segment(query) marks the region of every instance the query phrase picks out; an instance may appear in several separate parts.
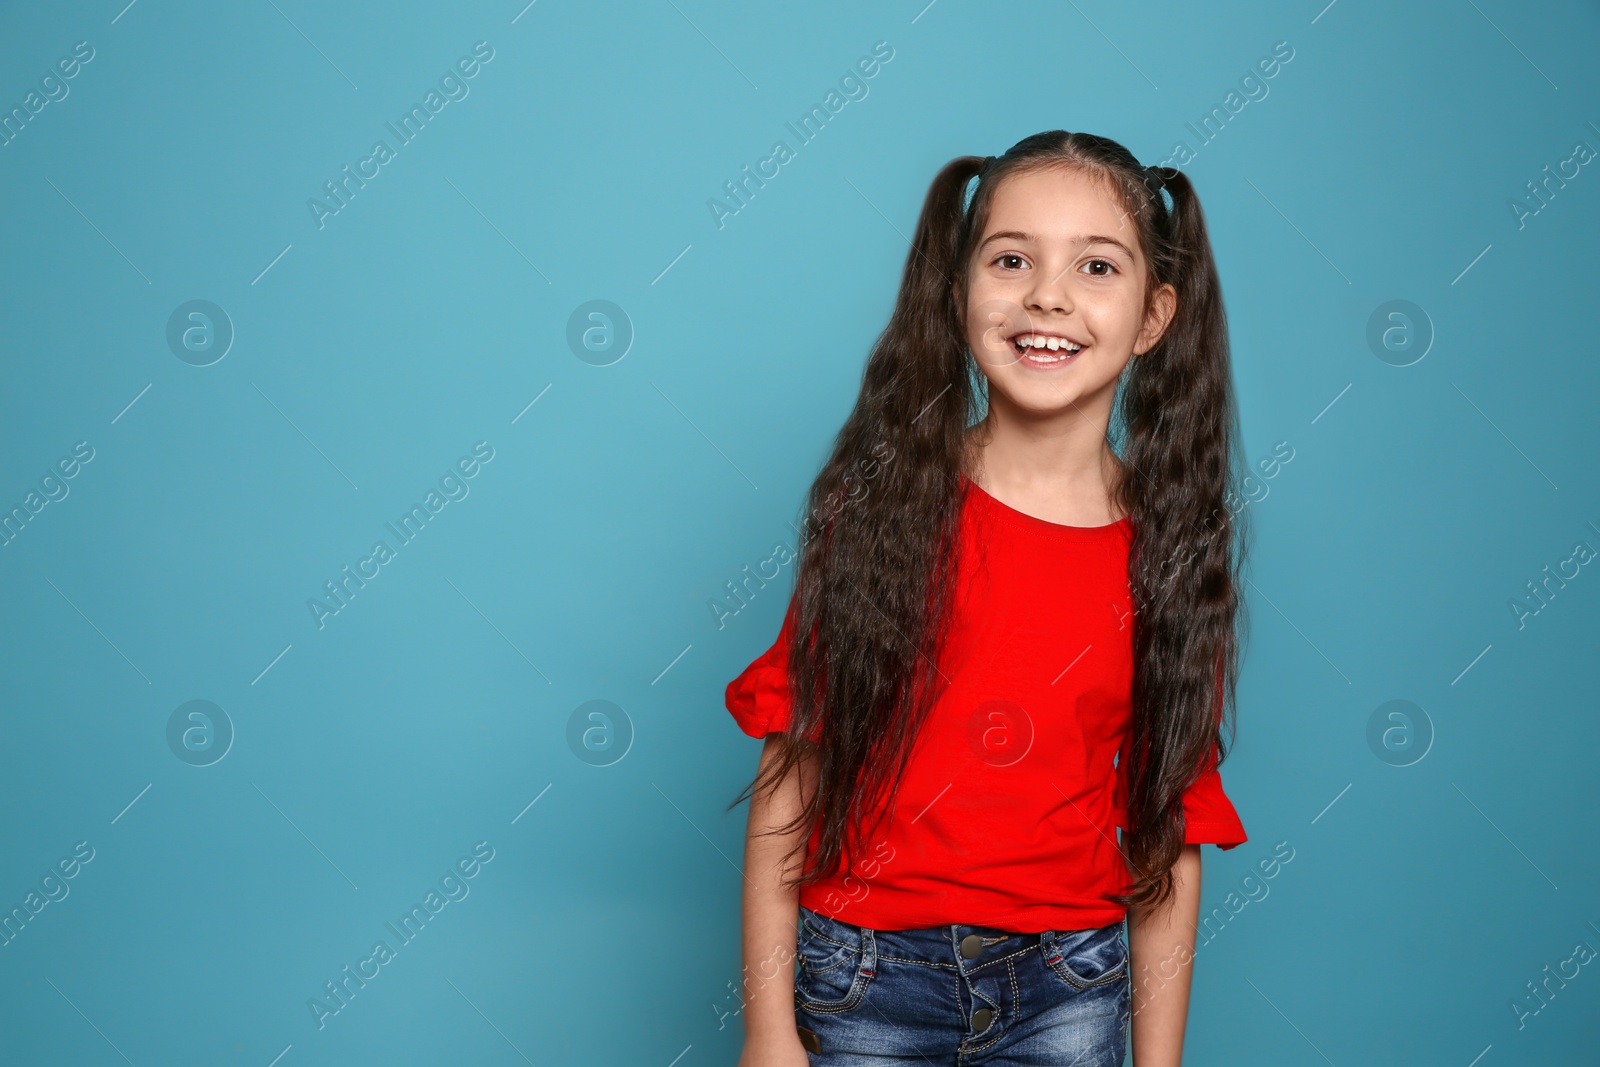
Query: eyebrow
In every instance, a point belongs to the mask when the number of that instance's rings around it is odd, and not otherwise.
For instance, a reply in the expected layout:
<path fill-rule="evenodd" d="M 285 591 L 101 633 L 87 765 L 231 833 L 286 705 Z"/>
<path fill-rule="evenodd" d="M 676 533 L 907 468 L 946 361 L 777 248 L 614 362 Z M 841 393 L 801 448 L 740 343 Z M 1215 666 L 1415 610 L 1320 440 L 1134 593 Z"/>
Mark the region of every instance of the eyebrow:
<path fill-rule="evenodd" d="M 1101 235 L 1078 235 L 1066 239 L 1069 244 L 1109 244 L 1119 248 L 1131 261 L 1137 258 L 1129 247 L 1121 241 L 1109 236 Z M 1000 239 L 1011 239 L 1029 243 L 1038 243 L 1038 236 L 1025 232 L 1008 230 L 993 233 L 980 244 L 979 251 L 993 241 Z"/>

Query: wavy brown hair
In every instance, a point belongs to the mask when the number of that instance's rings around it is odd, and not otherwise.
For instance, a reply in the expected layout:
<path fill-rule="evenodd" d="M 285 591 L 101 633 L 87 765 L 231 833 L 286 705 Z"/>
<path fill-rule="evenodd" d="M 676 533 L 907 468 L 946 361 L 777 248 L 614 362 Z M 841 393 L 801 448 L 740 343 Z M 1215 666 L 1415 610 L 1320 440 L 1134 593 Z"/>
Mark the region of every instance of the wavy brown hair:
<path fill-rule="evenodd" d="M 1171 869 L 1184 847 L 1182 795 L 1214 756 L 1226 757 L 1240 653 L 1236 630 L 1244 532 L 1228 503 L 1239 461 L 1227 328 L 1220 286 L 1202 210 L 1189 179 L 1175 168 L 1144 168 L 1122 144 L 1086 133 L 1051 131 L 1027 137 L 1000 156 L 953 159 L 934 179 L 923 204 L 891 317 L 867 359 L 858 399 L 810 491 L 793 604 L 797 618 L 788 652 L 792 719 L 782 751 L 733 803 L 784 781 L 806 754 L 815 758 L 816 784 L 794 820 L 770 833 L 821 832 L 796 885 L 837 874 L 875 829 L 857 826 L 864 811 L 888 814 L 921 722 L 945 682 L 937 664 L 952 602 L 970 428 L 987 405 L 987 385 L 965 340 L 966 270 L 998 186 L 1010 175 L 1041 167 L 1070 167 L 1101 180 L 1134 222 L 1146 262 L 1145 311 L 1162 282 L 1176 287 L 1177 311 L 1156 346 L 1130 360 L 1118 387 L 1114 416 L 1124 470 L 1112 491 L 1133 524 L 1128 573 L 1135 607 L 1131 736 L 1120 757 L 1128 786 L 1127 892 L 1105 896 L 1120 905 L 1161 903 L 1172 891 Z M 867 456 L 888 454 L 868 484 L 852 474 Z"/>

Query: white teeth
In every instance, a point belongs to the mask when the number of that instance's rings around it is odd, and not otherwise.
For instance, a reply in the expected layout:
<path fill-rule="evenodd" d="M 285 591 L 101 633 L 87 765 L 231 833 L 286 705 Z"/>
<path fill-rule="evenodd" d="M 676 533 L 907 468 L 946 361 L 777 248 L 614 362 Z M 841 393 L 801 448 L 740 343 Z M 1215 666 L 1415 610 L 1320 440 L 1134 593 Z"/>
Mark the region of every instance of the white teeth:
<path fill-rule="evenodd" d="M 1062 351 L 1073 353 L 1081 350 L 1081 346 L 1059 337 L 1043 335 L 1032 335 L 1024 334 L 1015 338 L 1016 343 L 1025 348 L 1032 348 L 1036 350 L 1047 349 L 1051 351 Z"/>

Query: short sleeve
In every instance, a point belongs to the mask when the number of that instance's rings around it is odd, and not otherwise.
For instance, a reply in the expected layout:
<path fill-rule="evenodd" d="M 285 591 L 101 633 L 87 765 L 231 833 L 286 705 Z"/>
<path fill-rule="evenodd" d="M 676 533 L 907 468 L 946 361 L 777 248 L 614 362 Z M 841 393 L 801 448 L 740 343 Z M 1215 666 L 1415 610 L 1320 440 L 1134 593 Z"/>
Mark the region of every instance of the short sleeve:
<path fill-rule="evenodd" d="M 772 646 L 727 685 L 725 693 L 725 705 L 742 731 L 751 737 L 764 738 L 768 733 L 787 732 L 791 719 L 791 705 L 788 678 L 788 650 L 791 637 L 797 624 L 797 598 L 792 597 L 778 636 Z M 814 741 L 821 728 L 811 736 Z"/>
<path fill-rule="evenodd" d="M 1213 745 L 1203 771 L 1184 793 L 1182 800 L 1185 823 L 1184 844 L 1213 844 L 1222 850 L 1232 849 L 1248 840 L 1240 818 L 1224 790 L 1217 764 L 1218 748 Z M 1113 810 L 1117 827 L 1127 830 L 1127 788 L 1125 775 L 1121 773 L 1119 759 L 1119 771 L 1115 777 Z"/>
<path fill-rule="evenodd" d="M 1213 844 L 1224 851 L 1248 841 L 1238 814 L 1224 790 L 1217 764 L 1217 748 L 1213 746 L 1203 772 L 1183 795 L 1183 807 L 1185 818 L 1185 844 Z"/>

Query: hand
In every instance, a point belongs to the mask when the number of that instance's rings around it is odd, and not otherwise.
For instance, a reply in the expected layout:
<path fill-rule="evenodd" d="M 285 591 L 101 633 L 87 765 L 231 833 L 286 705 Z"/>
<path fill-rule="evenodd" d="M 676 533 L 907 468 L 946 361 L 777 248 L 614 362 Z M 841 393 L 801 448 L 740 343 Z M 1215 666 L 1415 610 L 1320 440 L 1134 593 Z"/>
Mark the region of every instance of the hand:
<path fill-rule="evenodd" d="M 809 1067 L 810 1062 L 808 1053 L 801 1043 L 797 1030 L 790 1028 L 775 1028 L 748 1033 L 738 1063 L 738 1067 Z"/>

